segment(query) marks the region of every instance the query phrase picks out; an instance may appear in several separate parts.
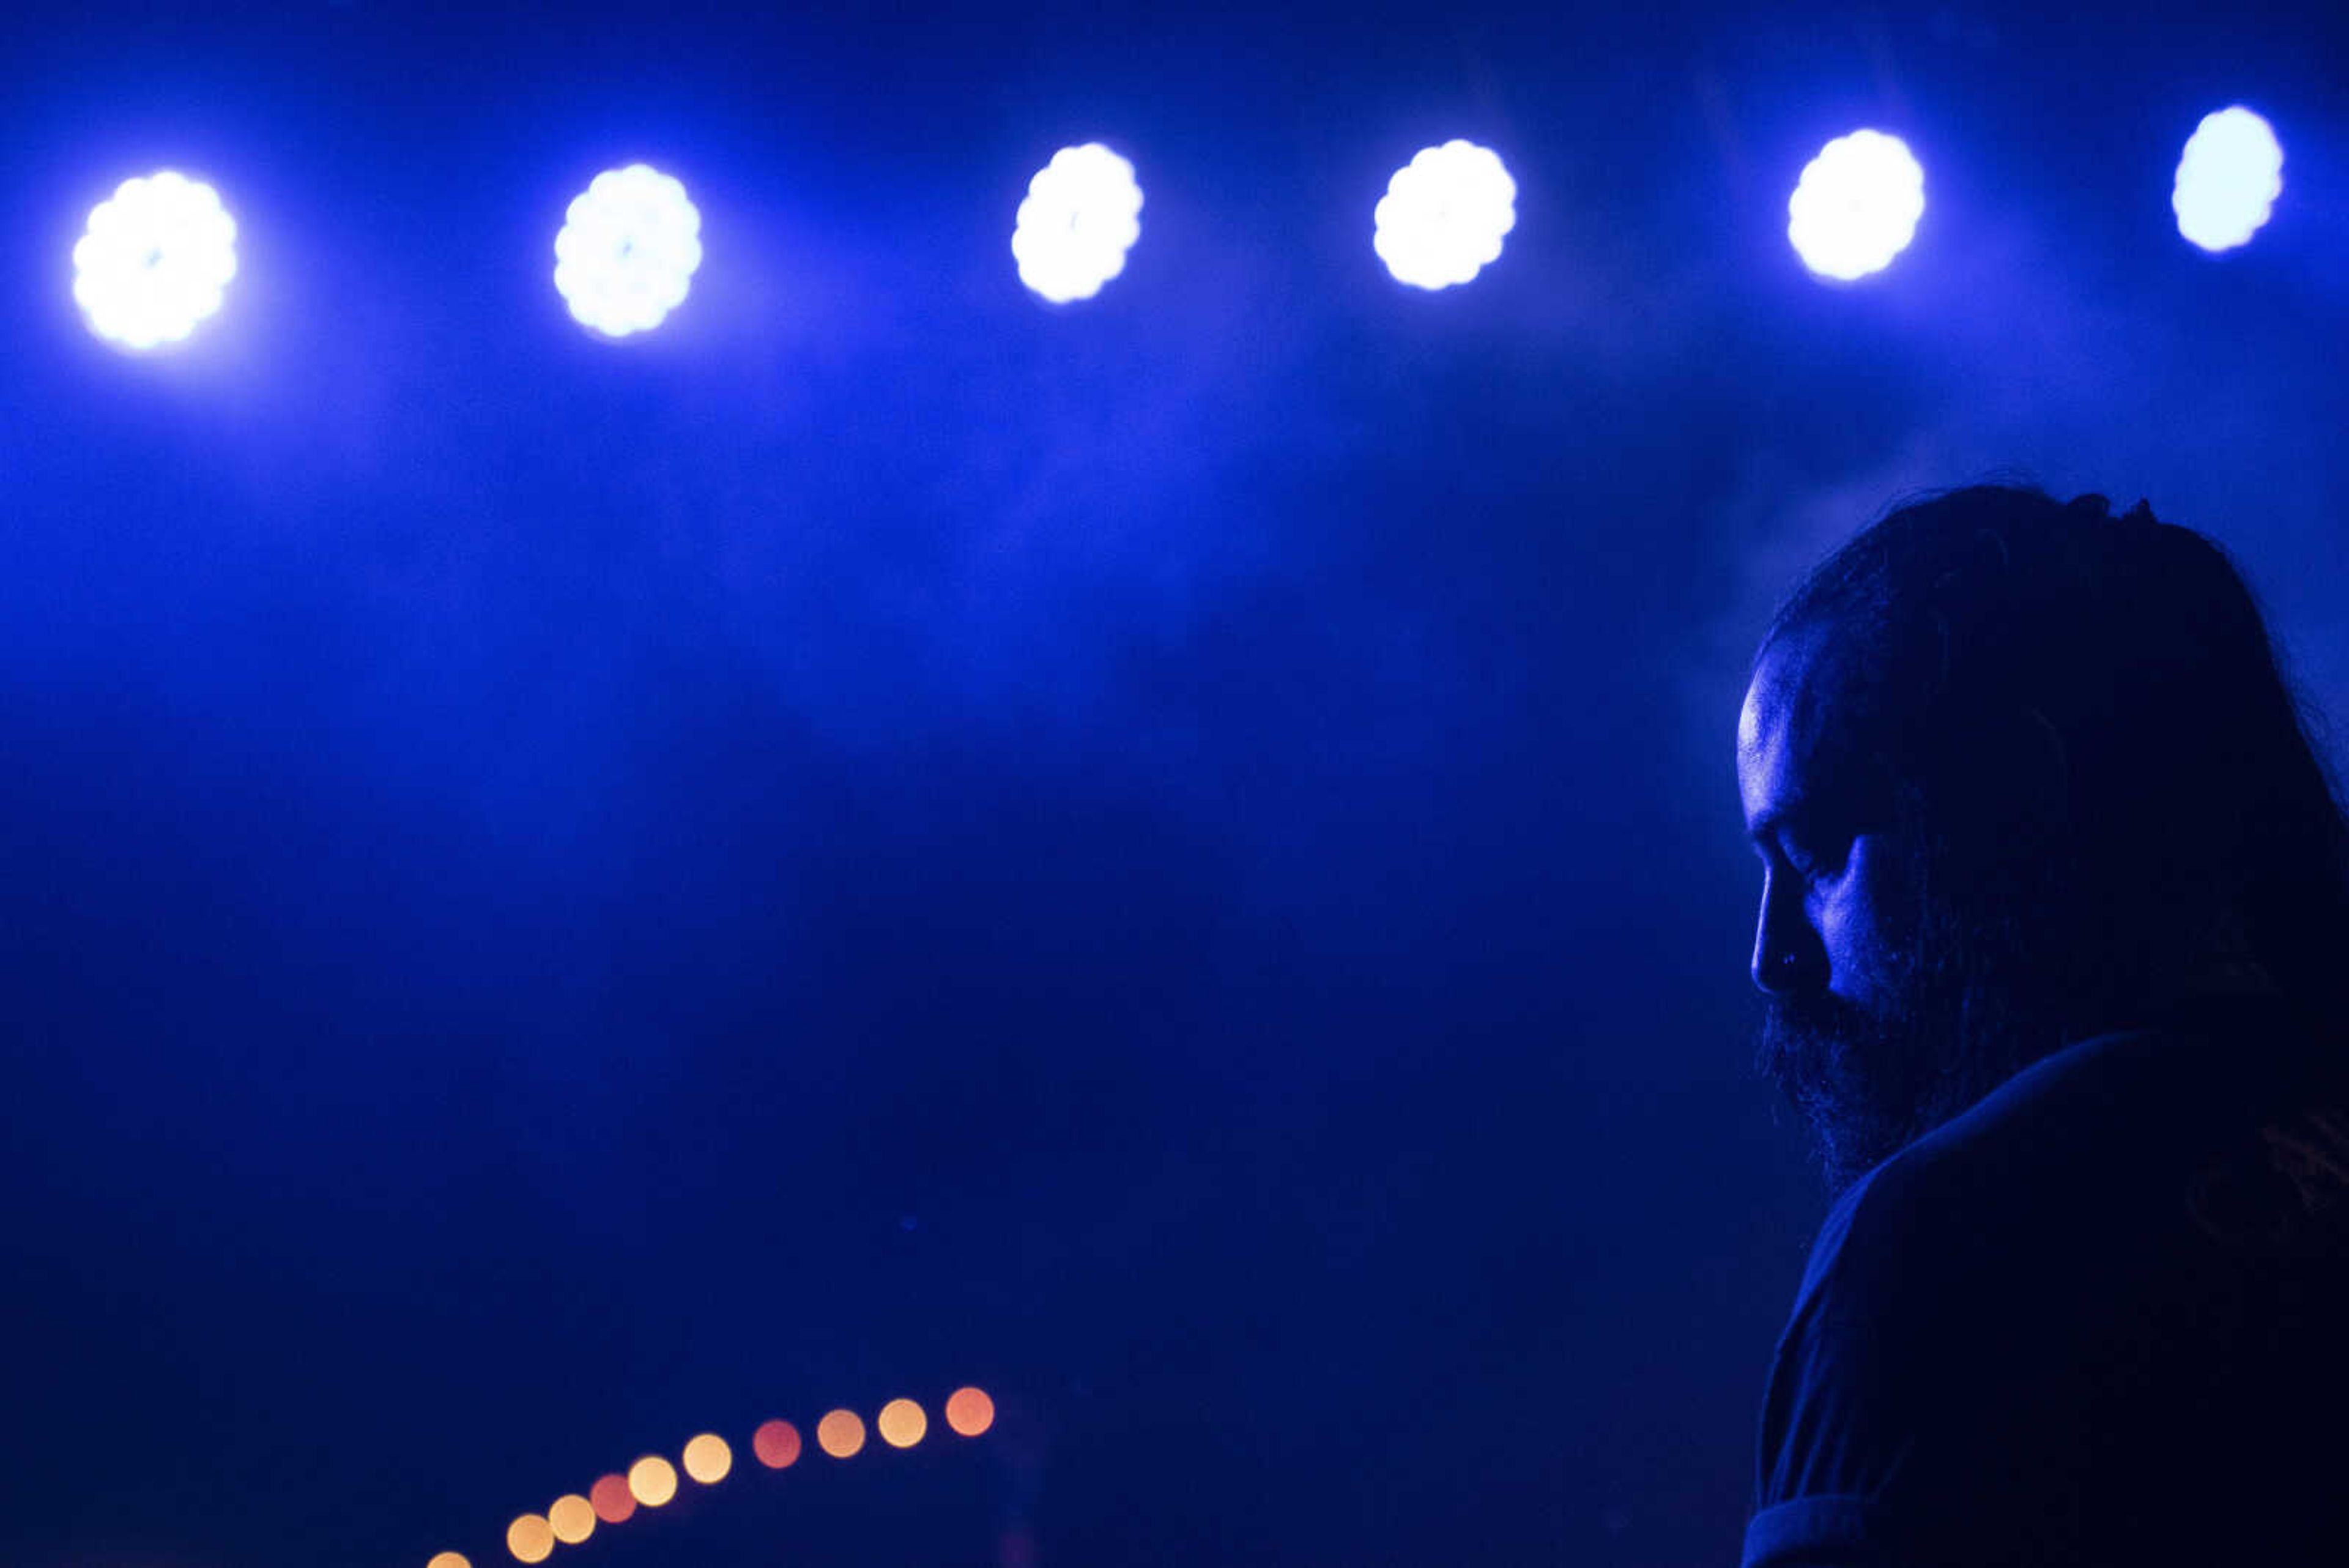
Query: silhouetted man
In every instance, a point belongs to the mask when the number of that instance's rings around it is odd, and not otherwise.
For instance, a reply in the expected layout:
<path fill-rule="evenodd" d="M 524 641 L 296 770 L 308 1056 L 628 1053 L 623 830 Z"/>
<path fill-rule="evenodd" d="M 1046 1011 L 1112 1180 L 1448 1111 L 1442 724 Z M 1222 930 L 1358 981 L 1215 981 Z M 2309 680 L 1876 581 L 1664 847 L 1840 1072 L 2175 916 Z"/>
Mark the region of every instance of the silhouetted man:
<path fill-rule="evenodd" d="M 1837 1201 L 1819 1235 L 1767 1383 L 1747 1565 L 2349 1564 L 2349 828 L 2240 576 L 2208 538 L 2088 496 L 2065 505 L 2029 490 L 1982 487 L 1906 506 L 1847 542 L 1806 580 L 1776 617 L 1756 658 L 1736 737 L 1741 795 L 1764 876 L 1752 977 L 1767 996 L 1762 1062 L 1809 1119 Z"/>

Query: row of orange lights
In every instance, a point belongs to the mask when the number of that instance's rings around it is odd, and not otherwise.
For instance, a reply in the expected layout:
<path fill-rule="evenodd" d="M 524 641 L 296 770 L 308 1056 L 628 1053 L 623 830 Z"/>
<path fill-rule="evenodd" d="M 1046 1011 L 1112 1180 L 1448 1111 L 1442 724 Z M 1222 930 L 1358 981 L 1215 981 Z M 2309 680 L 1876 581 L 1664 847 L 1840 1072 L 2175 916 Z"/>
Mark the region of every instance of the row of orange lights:
<path fill-rule="evenodd" d="M 507 1549 L 521 1563 L 537 1564 L 551 1555 L 556 1545 L 585 1542 L 598 1525 L 626 1522 L 639 1508 L 660 1508 L 674 1499 L 679 1490 L 678 1469 L 698 1484 L 714 1485 L 732 1472 L 734 1452 L 722 1437 L 706 1432 L 688 1441 L 676 1466 L 659 1454 L 641 1457 L 625 1472 L 604 1475 L 585 1495 L 568 1494 L 556 1500 L 543 1514 L 527 1512 L 512 1521 L 506 1533 Z M 896 1398 L 883 1406 L 873 1424 L 883 1441 L 895 1449 L 911 1449 L 926 1436 L 929 1421 L 921 1406 L 910 1398 Z M 823 1416 L 814 1429 L 817 1446 L 833 1459 L 847 1459 L 862 1451 L 868 1438 L 864 1420 L 853 1411 L 841 1407 Z M 967 1386 L 949 1396 L 943 1411 L 947 1426 L 960 1437 L 976 1438 L 989 1429 L 996 1417 L 992 1400 L 983 1390 Z M 751 1450 L 761 1464 L 772 1470 L 791 1468 L 802 1453 L 802 1435 L 792 1424 L 778 1419 L 766 1421 L 752 1434 Z M 464 1554 L 449 1550 L 431 1557 L 426 1568 L 472 1568 Z"/>

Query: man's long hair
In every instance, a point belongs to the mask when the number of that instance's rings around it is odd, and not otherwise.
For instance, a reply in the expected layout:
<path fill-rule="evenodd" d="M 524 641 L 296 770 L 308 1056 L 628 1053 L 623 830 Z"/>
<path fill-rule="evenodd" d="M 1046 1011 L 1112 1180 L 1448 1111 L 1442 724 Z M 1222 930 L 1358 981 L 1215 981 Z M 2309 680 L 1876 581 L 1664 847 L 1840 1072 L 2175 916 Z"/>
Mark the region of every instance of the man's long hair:
<path fill-rule="evenodd" d="M 1904 504 L 1849 540 L 1812 572 L 1777 612 L 1763 649 L 1796 628 L 1819 631 L 1836 671 L 1839 732 L 1853 736 L 1889 811 L 1911 813 L 1925 835 L 1927 869 L 1964 928 L 2023 966 L 2056 1035 L 2023 1054 L 2135 1020 L 2145 1002 L 2218 955 L 2263 969 L 2306 1025 L 2349 1046 L 2349 817 L 2252 594 L 2232 559 L 2206 535 L 2157 520 L 2144 503 L 2117 517 L 2100 495 L 2062 504 L 2035 489 L 1982 484 Z"/>

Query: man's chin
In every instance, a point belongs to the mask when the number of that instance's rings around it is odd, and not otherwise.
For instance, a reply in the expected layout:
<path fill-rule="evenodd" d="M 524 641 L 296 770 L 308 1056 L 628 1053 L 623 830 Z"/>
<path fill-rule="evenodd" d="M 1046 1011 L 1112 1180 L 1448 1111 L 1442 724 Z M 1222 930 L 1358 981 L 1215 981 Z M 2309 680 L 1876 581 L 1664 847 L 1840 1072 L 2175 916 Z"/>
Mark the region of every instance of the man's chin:
<path fill-rule="evenodd" d="M 1870 1029 L 1864 1043 L 1845 1033 L 1800 1028 L 1775 1013 L 1764 1028 L 1757 1055 L 1761 1070 L 1776 1083 L 1809 1129 L 1814 1157 L 1830 1190 L 1838 1194 L 1919 1136 L 1923 1097 L 1902 1067 L 1900 1044 Z"/>
<path fill-rule="evenodd" d="M 1915 1140 L 1907 1131 L 1894 1133 L 1847 1115 L 1811 1112 L 1808 1121 L 1813 1157 L 1826 1188 L 1833 1197 L 1840 1197 L 1860 1179 Z"/>

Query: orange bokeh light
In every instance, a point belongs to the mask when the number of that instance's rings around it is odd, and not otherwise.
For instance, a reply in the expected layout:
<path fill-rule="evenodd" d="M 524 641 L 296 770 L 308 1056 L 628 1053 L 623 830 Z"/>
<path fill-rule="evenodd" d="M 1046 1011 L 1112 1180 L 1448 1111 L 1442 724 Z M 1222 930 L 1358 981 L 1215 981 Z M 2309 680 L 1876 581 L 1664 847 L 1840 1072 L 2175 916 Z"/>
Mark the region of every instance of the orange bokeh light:
<path fill-rule="evenodd" d="M 788 1469 L 801 1455 L 802 1445 L 799 1431 L 790 1422 L 775 1419 L 767 1421 L 758 1428 L 753 1437 L 753 1451 L 760 1462 L 771 1469 Z"/>
<path fill-rule="evenodd" d="M 626 1521 L 634 1513 L 637 1505 L 626 1478 L 618 1474 L 608 1474 L 596 1481 L 590 1490 L 589 1499 L 596 1516 L 605 1523 L 616 1524 Z"/>
<path fill-rule="evenodd" d="M 426 1568 L 471 1568 L 469 1560 L 460 1553 L 453 1552 L 442 1552 L 435 1555 L 429 1562 Z"/>
<path fill-rule="evenodd" d="M 627 1475 L 628 1489 L 636 1501 L 647 1507 L 657 1508 L 665 1505 L 674 1498 L 678 1490 L 678 1477 L 675 1469 L 666 1459 L 657 1455 L 648 1455 L 635 1462 Z"/>
<path fill-rule="evenodd" d="M 823 1417 L 817 1427 L 817 1443 L 827 1454 L 836 1459 L 851 1458 L 862 1450 L 866 1438 L 863 1422 L 854 1412 L 844 1409 L 835 1409 Z"/>
<path fill-rule="evenodd" d="M 995 1407 L 989 1396 L 976 1386 L 967 1386 L 957 1391 L 947 1398 L 945 1409 L 946 1419 L 950 1428 L 962 1437 L 974 1438 L 988 1430 L 995 1419 Z"/>
<path fill-rule="evenodd" d="M 523 1563 L 534 1564 L 543 1561 L 552 1553 L 555 1542 L 551 1525 L 545 1517 L 533 1513 L 526 1513 L 513 1521 L 507 1532 L 507 1544 L 513 1557 Z"/>
<path fill-rule="evenodd" d="M 908 1449 L 918 1443 L 926 1433 L 927 1418 L 920 1406 L 911 1398 L 895 1398 L 885 1406 L 876 1417 L 875 1426 L 884 1440 L 893 1448 Z"/>
<path fill-rule="evenodd" d="M 595 1528 L 596 1515 L 589 1499 L 576 1494 L 567 1494 L 555 1501 L 547 1511 L 547 1519 L 555 1539 L 564 1544 L 577 1544 L 588 1539 Z"/>
<path fill-rule="evenodd" d="M 681 1457 L 684 1471 L 698 1483 L 713 1484 L 724 1479 L 730 1471 L 733 1460 L 731 1449 L 723 1438 L 714 1434 L 706 1433 L 695 1437 L 686 1444 Z"/>

